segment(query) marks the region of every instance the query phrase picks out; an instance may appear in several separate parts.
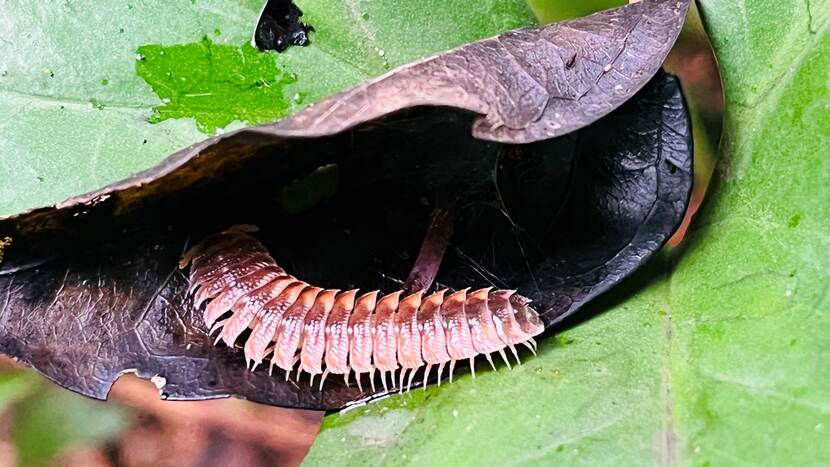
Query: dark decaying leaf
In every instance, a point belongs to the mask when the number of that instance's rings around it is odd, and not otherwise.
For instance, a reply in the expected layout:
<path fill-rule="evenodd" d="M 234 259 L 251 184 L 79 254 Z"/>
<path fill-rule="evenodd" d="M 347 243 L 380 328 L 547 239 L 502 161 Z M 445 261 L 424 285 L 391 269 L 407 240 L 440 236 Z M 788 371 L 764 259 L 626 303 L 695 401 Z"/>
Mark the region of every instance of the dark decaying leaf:
<path fill-rule="evenodd" d="M 473 132 L 478 138 L 511 143 L 526 143 L 563 135 L 591 123 L 616 108 L 643 86 L 661 66 L 679 33 L 689 6 L 689 0 L 645 0 L 577 19 L 535 28 L 522 29 L 470 44 L 436 57 L 404 67 L 318 104 L 294 118 L 275 123 L 271 129 L 281 135 L 314 136 L 330 134 L 397 110 L 418 105 L 446 105 L 469 110 L 483 115 L 474 121 Z"/>
<path fill-rule="evenodd" d="M 479 118 L 463 109 L 475 108 L 455 98 L 442 101 L 445 91 L 427 76 L 408 74 L 406 89 L 419 89 L 423 98 L 398 107 L 404 110 L 379 118 L 384 101 L 377 95 L 354 108 L 365 93 L 343 93 L 285 121 L 214 138 L 181 151 L 153 169 L 93 193 L 0 221 L 0 238 L 12 238 L 0 268 L 0 351 L 20 359 L 61 385 L 91 397 L 104 398 L 118 375 L 129 370 L 163 383 L 162 394 L 170 399 L 198 399 L 233 395 L 278 406 L 335 409 L 375 395 L 331 380 L 322 392 L 257 371 L 248 373 L 239 351 L 213 345 L 184 291 L 187 281 L 176 265 L 186 246 L 206 235 L 240 222 L 259 225 L 257 236 L 288 271 L 306 281 L 328 287 L 396 290 L 409 271 L 434 206 L 450 207 L 458 217 L 455 232 L 436 281 L 454 288 L 494 285 L 516 288 L 533 299 L 547 326 L 555 323 L 632 272 L 658 250 L 680 222 L 686 207 L 692 179 L 689 121 L 677 80 L 660 72 L 637 96 L 594 124 L 569 135 L 519 146 L 476 139 L 469 130 Z M 284 186 L 328 164 L 338 165 L 336 196 L 300 214 L 286 212 L 280 203 Z M 314 123 L 321 107 L 336 110 L 342 106 L 362 111 L 364 117 L 339 131 L 312 137 L 296 135 L 302 121 Z M 489 80 L 478 84 L 494 102 L 516 100 L 525 94 L 522 88 Z M 554 115 L 544 112 L 526 128 L 545 127 Z M 521 142 L 543 134 L 531 132 L 502 134 Z M 589 89 L 582 100 L 568 101 L 572 107 L 595 105 Z M 642 12 L 652 12 L 671 2 L 643 2 Z M 473 63 L 482 52 L 478 46 L 467 49 L 466 62 Z M 532 47 L 525 51 L 531 64 L 543 57 Z M 412 107 L 421 103 L 445 104 L 451 107 Z M 653 56 L 640 65 L 649 74 Z"/>

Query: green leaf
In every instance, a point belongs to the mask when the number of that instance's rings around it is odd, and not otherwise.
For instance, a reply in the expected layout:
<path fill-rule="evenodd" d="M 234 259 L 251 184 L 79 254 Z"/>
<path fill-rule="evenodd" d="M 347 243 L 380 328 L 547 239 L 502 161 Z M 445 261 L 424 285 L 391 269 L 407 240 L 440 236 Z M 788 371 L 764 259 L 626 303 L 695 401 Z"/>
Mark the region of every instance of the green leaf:
<path fill-rule="evenodd" d="M 549 23 L 561 21 L 590 14 L 605 9 L 621 6 L 628 2 L 625 0 L 584 0 L 577 2 L 565 0 L 526 0 L 540 22 L 545 23 Z"/>
<path fill-rule="evenodd" d="M 329 415 L 306 461 L 307 465 L 548 465 L 821 465 L 830 457 L 830 312 L 830 164 L 826 148 L 830 147 L 830 35 L 828 31 L 830 3 L 797 1 L 755 2 L 704 0 L 698 2 L 723 70 L 727 109 L 721 164 L 708 204 L 692 229 L 683 248 L 656 261 L 582 314 L 594 317 L 540 343 L 538 357 L 529 357 L 518 369 L 480 372 L 475 380 L 465 373 L 454 385 L 420 389 L 341 414 Z"/>
<path fill-rule="evenodd" d="M 17 409 L 13 431 L 13 437 L 20 465 L 43 465 L 63 448 L 73 443 L 88 442 L 96 443 L 114 439 L 129 426 L 130 420 L 129 414 L 115 404 L 91 400 L 70 392 L 50 386 L 27 400 Z"/>
<path fill-rule="evenodd" d="M 50 204 L 121 179 L 153 165 L 176 150 L 200 140 L 217 129 L 257 123 L 277 118 L 392 68 L 480 38 L 533 23 L 532 12 L 522 0 L 475 2 L 434 0 L 416 1 L 305 0 L 296 2 L 304 12 L 303 21 L 315 27 L 309 47 L 291 47 L 282 54 L 254 52 L 249 43 L 264 0 L 177 0 L 161 2 L 106 0 L 76 0 L 57 2 L 8 1 L 0 5 L 0 155 L 0 217 Z"/>
<path fill-rule="evenodd" d="M 32 373 L 23 371 L 4 371 L 0 373 L 0 414 L 8 408 L 8 407 L 32 393 L 36 386 L 37 379 Z"/>
<path fill-rule="evenodd" d="M 672 372 L 675 382 L 675 413 L 679 435 L 686 441 L 679 452 L 695 463 L 727 464 L 818 465 L 830 458 L 830 348 L 827 338 L 830 324 L 830 187 L 827 182 L 830 170 L 826 147 L 830 146 L 830 34 L 828 28 L 830 5 L 826 2 L 783 1 L 759 3 L 703 0 L 699 6 L 722 68 L 727 112 L 716 191 L 704 217 L 692 233 L 690 248 L 671 280 L 673 311 Z"/>

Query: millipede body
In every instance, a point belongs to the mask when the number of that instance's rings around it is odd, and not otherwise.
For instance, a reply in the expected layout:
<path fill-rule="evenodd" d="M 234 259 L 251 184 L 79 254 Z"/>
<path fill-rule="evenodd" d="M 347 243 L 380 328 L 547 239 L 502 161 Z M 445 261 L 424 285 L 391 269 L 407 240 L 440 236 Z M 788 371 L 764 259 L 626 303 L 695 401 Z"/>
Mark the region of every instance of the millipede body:
<path fill-rule="evenodd" d="M 450 291 L 446 289 L 429 294 L 422 290 L 407 294 L 401 291 L 383 295 L 378 291 L 362 293 L 315 287 L 289 274 L 279 266 L 260 242 L 248 233 L 253 230 L 250 226 L 237 226 L 207 238 L 187 251 L 180 262 L 180 268 L 190 265 L 188 294 L 192 294 L 194 306 L 199 310 L 204 304 L 203 318 L 211 333 L 219 331 L 217 339 L 232 347 L 246 329 L 252 329 L 243 345 L 246 362 L 252 371 L 270 355 L 270 370 L 281 368 L 287 380 L 296 365 L 298 381 L 302 372 L 310 373 L 310 384 L 321 374 L 320 389 L 329 373 L 343 375 L 347 384 L 352 370 L 360 387 L 362 374 L 367 373 L 373 388 L 375 370 L 379 370 L 381 382 L 387 388 L 386 373 L 391 373 L 392 385 L 403 389 L 408 371 L 408 389 L 418 368 L 426 367 L 423 377 L 425 386 L 433 366 L 437 366 L 439 384 L 447 362 L 451 381 L 455 362 L 468 359 L 474 376 L 474 358 L 483 354 L 493 367 L 491 353 L 498 352 L 509 367 L 505 349 L 509 349 L 518 361 L 515 345 L 523 344 L 535 353 L 536 344 L 532 337 L 545 330 L 537 312 L 529 306 L 530 301 L 511 290 L 483 289 Z M 397 382 L 395 373 L 400 367 L 401 371 Z"/>

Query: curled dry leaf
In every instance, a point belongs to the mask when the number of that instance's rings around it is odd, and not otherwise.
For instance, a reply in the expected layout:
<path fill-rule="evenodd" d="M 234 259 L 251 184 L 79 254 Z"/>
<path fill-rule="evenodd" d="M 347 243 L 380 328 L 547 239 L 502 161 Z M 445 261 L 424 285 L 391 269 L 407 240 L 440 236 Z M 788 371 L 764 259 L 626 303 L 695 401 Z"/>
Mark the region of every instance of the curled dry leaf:
<path fill-rule="evenodd" d="M 160 392 L 170 399 L 199 399 L 232 395 L 274 405 L 334 410 L 381 394 L 332 381 L 321 391 L 258 371 L 249 373 L 239 350 L 213 346 L 201 316 L 187 296 L 188 279 L 177 267 L 180 257 L 192 243 L 234 224 L 251 223 L 261 227 L 257 237 L 290 273 L 326 288 L 396 291 L 411 266 L 434 206 L 451 206 L 457 214 L 454 234 L 437 277 L 438 286 L 515 288 L 530 299 L 548 328 L 621 280 L 659 249 L 682 219 L 692 184 L 690 123 L 676 78 L 660 73 L 626 103 L 594 124 L 562 137 L 546 139 L 555 112 L 543 109 L 534 120 L 498 129 L 480 123 L 511 114 L 501 109 L 482 121 L 466 110 L 496 110 L 495 102 L 519 102 L 527 94 L 521 84 L 527 75 L 510 71 L 520 56 L 539 71 L 549 66 L 551 57 L 529 42 L 513 50 L 494 50 L 484 41 L 446 54 L 469 65 L 502 52 L 506 68 L 479 72 L 493 77 L 476 83 L 479 94 L 464 93 L 469 102 L 447 92 L 441 81 L 412 71 L 418 64 L 387 76 L 414 99 L 390 106 L 383 93 L 368 92 L 384 79 L 331 98 L 287 120 L 213 138 L 175 154 L 159 166 L 93 193 L 0 221 L 0 238 L 13 238 L 0 269 L 0 350 L 29 364 L 59 384 L 92 397 L 104 398 L 117 375 L 128 371 L 164 382 Z M 578 50 L 599 52 L 606 43 L 597 19 L 628 21 L 628 38 L 611 57 L 625 57 L 631 75 L 604 73 L 580 98 L 565 101 L 563 110 L 584 116 L 573 128 L 589 123 L 621 103 L 626 96 L 611 93 L 609 103 L 598 104 L 613 76 L 633 94 L 655 70 L 663 56 L 645 55 L 636 74 L 632 41 L 649 23 L 661 26 L 652 37 L 672 41 L 688 3 L 654 1 L 642 3 L 550 28 L 564 33 L 594 24 L 595 33 L 571 36 Z M 336 164 L 339 174 L 335 197 L 302 213 L 290 214 L 279 206 L 283 187 L 329 164 Z M 346 108 L 363 117 L 344 126 L 325 116 Z M 528 145 L 502 144 L 473 137 L 469 129 L 475 125 L 475 135 L 514 142 L 540 139 Z M 547 34 L 544 28 L 509 35 Z M 641 84 L 628 78 L 643 75 Z"/>
<path fill-rule="evenodd" d="M 482 116 L 474 121 L 473 133 L 478 138 L 509 143 L 526 143 L 560 136 L 589 124 L 616 108 L 646 84 L 662 64 L 675 41 L 684 21 L 689 5 L 687 0 L 649 0 L 593 14 L 587 17 L 540 27 L 521 29 L 464 46 L 436 57 L 406 66 L 327 100 L 294 117 L 262 128 L 280 135 L 315 136 L 331 134 L 395 111 L 419 105 L 441 105 L 467 109 Z"/>

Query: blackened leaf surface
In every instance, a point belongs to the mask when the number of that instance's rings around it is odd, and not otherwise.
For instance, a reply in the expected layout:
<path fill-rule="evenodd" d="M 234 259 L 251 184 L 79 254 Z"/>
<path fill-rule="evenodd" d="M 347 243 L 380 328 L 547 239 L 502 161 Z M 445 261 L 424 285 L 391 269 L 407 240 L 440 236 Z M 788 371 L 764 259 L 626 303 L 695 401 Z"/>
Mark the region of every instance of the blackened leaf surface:
<path fill-rule="evenodd" d="M 400 109 L 421 105 L 448 105 L 469 110 L 484 115 L 474 124 L 473 131 L 478 138 L 502 142 L 523 143 L 541 140 L 565 134 L 589 124 L 616 108 L 641 88 L 661 66 L 681 29 L 689 6 L 689 0 L 646 0 L 582 18 L 536 28 L 522 29 L 470 44 L 450 52 L 400 69 L 317 104 L 296 117 L 273 124 L 272 130 L 280 134 L 311 136 L 331 134 Z"/>
<path fill-rule="evenodd" d="M 586 156 L 577 160 L 572 174 L 570 196 L 564 206 L 548 241 L 551 245 L 548 255 L 535 272 L 516 282 L 530 288 L 537 284 L 534 297 L 543 303 L 549 304 L 541 314 L 546 323 L 556 323 L 614 284 L 637 267 L 668 240 L 666 224 L 684 215 L 689 199 L 692 176 L 692 137 L 687 108 L 675 78 L 667 77 L 656 81 L 619 110 L 579 133 L 578 153 Z"/>
<path fill-rule="evenodd" d="M 415 109 L 332 136 L 316 138 L 275 137 L 273 128 L 255 128 L 203 143 L 171 157 L 166 166 L 57 209 L 40 210 L 1 222 L 0 235 L 14 238 L 0 270 L 0 350 L 21 359 L 61 385 L 92 397 L 103 398 L 119 374 L 130 370 L 165 383 L 161 392 L 170 399 L 197 399 L 232 395 L 280 406 L 335 409 L 374 395 L 332 381 L 323 392 L 267 375 L 267 371 L 247 372 L 239 350 L 212 346 L 200 318 L 183 294 L 186 280 L 175 264 L 189 241 L 236 223 L 254 223 L 263 228 L 258 235 L 283 267 L 307 281 L 329 287 L 398 288 L 416 254 L 433 205 L 452 205 L 459 210 L 460 220 L 451 251 L 438 277 L 440 283 L 458 288 L 493 283 L 515 287 L 534 298 L 549 325 L 577 309 L 584 301 L 614 285 L 657 250 L 682 219 L 691 183 L 690 127 L 676 79 L 660 73 L 642 92 L 610 116 L 573 135 L 521 146 L 482 141 L 469 135 L 474 115 L 445 108 Z M 279 200 L 283 185 L 328 163 L 336 163 L 341 176 L 336 197 L 298 216 L 280 211 Z"/>

